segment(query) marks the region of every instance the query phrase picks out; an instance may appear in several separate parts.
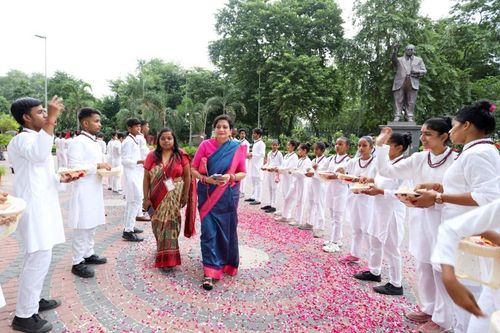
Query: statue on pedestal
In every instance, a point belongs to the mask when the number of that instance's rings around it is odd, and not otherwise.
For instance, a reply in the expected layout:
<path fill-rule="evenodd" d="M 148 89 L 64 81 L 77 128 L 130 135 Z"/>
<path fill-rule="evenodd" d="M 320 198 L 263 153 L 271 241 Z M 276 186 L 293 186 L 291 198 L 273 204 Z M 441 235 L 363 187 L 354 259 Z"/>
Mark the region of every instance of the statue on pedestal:
<path fill-rule="evenodd" d="M 394 122 L 399 122 L 403 114 L 403 109 L 408 122 L 413 122 L 414 110 L 419 87 L 419 79 L 425 75 L 427 71 L 422 58 L 413 55 L 416 46 L 410 44 L 405 47 L 405 54 L 401 57 L 397 57 L 400 45 L 394 45 L 391 59 L 396 71 L 396 73 L 392 89 L 395 102 L 395 107 Z"/>

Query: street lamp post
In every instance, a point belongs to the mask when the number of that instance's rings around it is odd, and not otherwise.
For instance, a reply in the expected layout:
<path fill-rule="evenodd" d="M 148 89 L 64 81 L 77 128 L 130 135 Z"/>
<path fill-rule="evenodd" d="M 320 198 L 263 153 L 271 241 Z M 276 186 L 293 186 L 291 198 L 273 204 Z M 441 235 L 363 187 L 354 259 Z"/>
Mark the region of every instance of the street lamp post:
<path fill-rule="evenodd" d="M 47 37 L 45 36 L 39 35 L 35 35 L 35 37 L 39 38 L 44 39 L 44 43 L 45 61 L 45 109 L 47 109 L 48 98 L 47 87 L 47 65 Z"/>
<path fill-rule="evenodd" d="M 260 128 L 260 113 L 261 95 L 261 71 L 259 68 L 258 73 L 258 123 L 257 127 Z"/>
<path fill-rule="evenodd" d="M 188 117 L 189 127 L 189 137 L 188 144 L 190 148 L 192 145 L 192 125 L 190 117 L 190 113 L 186 113 L 187 119 Z"/>

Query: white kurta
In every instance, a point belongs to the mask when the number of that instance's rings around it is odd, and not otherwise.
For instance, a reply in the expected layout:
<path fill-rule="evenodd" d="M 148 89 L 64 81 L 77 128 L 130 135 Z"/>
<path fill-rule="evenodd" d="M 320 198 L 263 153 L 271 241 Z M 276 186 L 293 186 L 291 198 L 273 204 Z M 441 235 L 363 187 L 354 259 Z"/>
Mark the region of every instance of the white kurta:
<path fill-rule="evenodd" d="M 279 178 L 279 173 L 273 172 L 265 171 L 264 175 L 265 185 L 269 193 L 269 205 L 275 208 L 276 200 L 276 195 L 278 186 Z M 278 167 L 282 164 L 283 156 L 281 152 L 279 151 L 274 152 L 270 151 L 267 156 L 267 163 L 263 166 L 272 168 L 274 167 Z"/>
<path fill-rule="evenodd" d="M 295 207 L 295 219 L 298 224 L 304 224 L 304 217 L 305 209 L 304 205 L 306 202 L 303 197 L 306 192 L 307 194 L 307 188 L 309 184 L 309 178 L 305 177 L 304 173 L 310 168 L 312 167 L 312 162 L 307 156 L 297 160 L 296 170 L 300 173 L 291 173 L 292 180 L 290 188 L 285 198 L 283 209 L 283 217 L 290 219 L 292 216 L 293 210 Z"/>
<path fill-rule="evenodd" d="M 432 163 L 436 163 L 448 155 L 450 148 L 447 148 L 443 154 L 437 156 L 428 151 L 414 153 L 409 157 L 393 165 L 389 161 L 389 146 L 385 145 L 381 147 L 377 147 L 378 152 L 378 156 L 376 160 L 378 172 L 385 177 L 391 178 L 412 180 L 414 185 L 422 183 L 442 183 L 443 177 L 445 172 L 454 162 L 455 153 L 452 153 L 441 166 L 435 168 L 431 168 L 428 163 L 429 155 Z M 411 254 L 418 260 L 425 263 L 430 263 L 430 257 L 437 239 L 437 231 L 441 221 L 441 216 L 442 208 L 439 204 L 428 208 L 409 208 L 409 249 Z"/>
<path fill-rule="evenodd" d="M 17 230 L 23 241 L 27 253 L 43 250 L 50 250 L 54 245 L 65 242 L 64 230 L 59 202 L 58 189 L 60 184 L 59 179 L 55 172 L 51 151 L 52 147 L 53 137 L 42 130 L 37 132 L 25 129 L 13 138 L 7 148 L 10 162 L 15 171 L 15 178 L 13 195 L 24 199 L 28 205 L 19 222 Z"/>
<path fill-rule="evenodd" d="M 319 172 L 323 172 L 327 170 L 329 165 L 329 158 L 323 155 L 313 159 L 312 164 L 318 166 L 310 180 L 309 192 L 308 197 L 310 205 L 310 219 L 314 228 L 320 230 L 324 230 L 325 213 L 326 191 L 326 185 L 324 181 L 322 181 L 319 175 Z"/>
<path fill-rule="evenodd" d="M 340 180 L 336 179 L 327 182 L 326 193 L 326 200 L 325 207 L 330 212 L 332 223 L 332 227 L 330 241 L 336 243 L 342 239 L 342 222 L 344 218 L 347 206 L 348 191 L 349 189 L 347 184 L 343 184 Z M 351 159 L 347 154 L 343 155 L 338 155 L 338 154 L 331 157 L 327 169 L 328 172 L 334 172 L 341 167 L 345 167 L 345 164 Z"/>
<path fill-rule="evenodd" d="M 240 193 L 244 193 L 245 191 L 246 185 L 246 181 L 250 176 L 250 171 L 248 167 L 249 161 L 246 157 L 245 162 L 245 168 L 247 171 L 247 176 L 240 181 Z M 250 146 L 249 142 L 245 139 L 241 140 L 237 140 L 241 143 L 239 144 L 246 146 L 247 152 L 247 154 L 250 153 Z"/>
<path fill-rule="evenodd" d="M 264 163 L 265 151 L 265 144 L 262 140 L 258 139 L 260 140 L 255 141 L 252 147 L 252 157 L 249 162 L 250 168 L 250 174 L 252 178 L 261 178 L 262 180 L 262 172 L 261 167 L 262 167 Z"/>
<path fill-rule="evenodd" d="M 297 153 L 293 152 L 291 153 L 287 153 L 283 158 L 282 165 L 277 169 L 280 174 L 280 180 L 279 189 L 284 202 L 284 200 L 290 188 L 292 180 L 292 176 L 288 172 L 287 170 L 294 169 L 297 167 L 298 159 Z"/>
<path fill-rule="evenodd" d="M 469 143 L 464 146 L 462 152 L 451 167 L 447 169 L 443 177 L 443 183 L 444 193 L 449 194 L 461 194 L 470 192 L 473 199 L 480 206 L 490 203 L 500 197 L 500 183 L 499 179 L 500 165 L 500 156 L 497 149 L 494 144 L 483 143 L 479 144 L 474 144 L 481 141 L 493 142 L 491 140 L 481 139 Z M 472 206 L 464 206 L 446 203 L 443 206 L 442 221 L 455 217 L 477 207 Z"/>
<path fill-rule="evenodd" d="M 68 150 L 68 162 L 69 168 L 80 168 L 86 170 L 87 175 L 74 182 L 69 211 L 69 226 L 76 229 L 89 229 L 94 228 L 105 223 L 104 200 L 103 196 L 102 177 L 97 174 L 97 164 L 103 162 L 104 156 L 99 141 L 92 135 L 84 131 L 80 135 L 73 139 Z"/>
<path fill-rule="evenodd" d="M 352 228 L 355 229 L 359 229 L 366 232 L 371 220 L 373 216 L 373 197 L 363 194 L 354 194 L 351 192 L 348 196 L 348 206 Z M 375 177 L 377 172 L 376 167 L 376 162 L 377 158 L 373 157 L 373 159 L 369 164 L 368 160 L 360 160 L 360 158 L 354 158 L 345 163 L 345 169 L 348 174 L 360 177 L 363 176 L 371 178 Z"/>
<path fill-rule="evenodd" d="M 122 164 L 124 168 L 124 172 L 126 179 L 127 183 L 131 182 L 136 186 L 141 189 L 142 194 L 142 188 L 143 168 L 141 164 L 137 164 L 137 161 L 142 160 L 143 153 L 140 148 L 139 143 L 138 136 L 134 137 L 129 134 L 123 141 L 121 146 L 122 160 Z M 127 190 L 127 196 L 129 193 Z"/>

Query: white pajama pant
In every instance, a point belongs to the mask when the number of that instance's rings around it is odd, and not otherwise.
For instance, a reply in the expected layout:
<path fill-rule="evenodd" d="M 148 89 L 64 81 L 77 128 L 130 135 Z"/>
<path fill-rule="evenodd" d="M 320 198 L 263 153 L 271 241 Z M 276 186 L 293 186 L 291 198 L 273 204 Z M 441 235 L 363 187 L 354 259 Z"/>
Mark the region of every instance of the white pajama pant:
<path fill-rule="evenodd" d="M 253 177 L 251 178 L 252 184 L 252 193 L 251 198 L 258 202 L 262 201 L 261 200 L 262 182 L 262 181 L 261 177 Z"/>
<path fill-rule="evenodd" d="M 265 187 L 268 192 L 269 192 L 269 205 L 272 207 L 276 207 L 276 200 L 278 185 L 279 184 L 275 182 L 276 177 L 276 173 L 272 172 L 266 172 L 265 179 L 264 178 L 265 183 Z"/>
<path fill-rule="evenodd" d="M 124 231 L 131 232 L 133 231 L 135 226 L 136 218 L 140 213 L 142 216 L 142 203 L 143 197 L 142 184 L 143 183 L 139 184 L 139 180 L 136 176 L 136 179 L 131 177 L 138 175 L 127 175 L 125 180 L 126 188 L 126 205 L 124 215 Z"/>
<path fill-rule="evenodd" d="M 467 333 L 477 333 L 490 332 L 488 330 L 490 327 L 490 319 L 492 314 L 497 311 L 500 311 L 500 290 L 498 289 L 494 290 L 488 287 L 483 287 L 481 294 L 477 301 L 478 305 L 487 316 L 486 318 L 482 318 L 476 317 L 472 315 L 468 324 Z M 494 332 L 492 329 L 491 332 Z"/>
<path fill-rule="evenodd" d="M 296 182 L 301 182 L 301 180 L 294 180 L 295 184 L 294 182 L 291 187 L 285 198 L 283 209 L 283 213 L 282 216 L 288 219 L 291 219 L 293 210 L 295 207 L 295 219 L 298 224 L 303 224 L 304 215 L 303 198 L 304 188 L 303 184 L 296 184 Z"/>
<path fill-rule="evenodd" d="M 114 192 L 117 192 L 122 190 L 121 181 L 121 176 L 111 176 L 113 177 L 109 177 L 109 183 L 110 186 Z"/>
<path fill-rule="evenodd" d="M 336 243 L 340 241 L 342 237 L 342 225 L 345 214 L 347 207 L 347 199 L 348 191 L 344 184 L 342 188 L 332 189 L 327 188 L 325 197 L 327 202 L 325 204 L 330 214 L 332 222 L 332 226 L 330 238 L 330 241 Z"/>
<path fill-rule="evenodd" d="M 432 315 L 432 321 L 445 329 L 449 329 L 453 323 L 453 302 L 450 298 L 442 281 L 441 272 L 433 269 L 432 264 L 421 262 L 416 259 L 416 271 L 418 275 L 418 279 L 417 286 L 419 298 L 421 305 L 421 310 L 427 314 Z"/>
<path fill-rule="evenodd" d="M 74 265 L 81 263 L 84 259 L 89 257 L 94 254 L 94 240 L 96 228 L 91 228 L 87 229 L 73 229 L 72 249 L 72 253 L 73 257 L 72 260 Z"/>
<path fill-rule="evenodd" d="M 313 180 L 313 181 L 310 185 L 309 197 L 310 211 L 310 219 L 314 228 L 314 229 L 323 230 L 325 229 L 325 200 L 326 202 L 325 193 L 325 189 L 324 184 L 317 180 Z"/>
<path fill-rule="evenodd" d="M 39 302 L 44 280 L 49 269 L 52 256 L 52 249 L 47 250 L 42 250 L 30 253 L 25 253 L 23 265 L 19 279 L 19 288 L 15 314 L 17 317 L 24 318 L 29 318 L 34 314 L 38 313 Z"/>
<path fill-rule="evenodd" d="M 388 231 L 387 238 L 383 243 L 379 238 L 369 235 L 370 249 L 368 264 L 370 272 L 375 275 L 381 275 L 382 263 L 384 256 L 387 259 L 389 267 L 389 282 L 396 287 L 402 287 L 402 261 L 400 249 L 402 238 L 399 234 L 396 223 L 396 219 L 392 218 Z"/>
<path fill-rule="evenodd" d="M 352 236 L 351 249 L 350 254 L 356 257 L 361 258 L 363 255 L 363 247 L 367 239 L 368 234 L 367 234 L 360 228 L 353 228 L 352 231 Z"/>

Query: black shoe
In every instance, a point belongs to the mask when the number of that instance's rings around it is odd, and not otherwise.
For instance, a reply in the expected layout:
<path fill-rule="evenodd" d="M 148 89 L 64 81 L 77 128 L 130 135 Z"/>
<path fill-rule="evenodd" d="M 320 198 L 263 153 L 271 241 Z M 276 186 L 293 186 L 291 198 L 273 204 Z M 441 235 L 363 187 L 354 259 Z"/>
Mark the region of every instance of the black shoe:
<path fill-rule="evenodd" d="M 259 201 L 254 201 L 249 203 L 251 205 L 259 205 L 262 203 Z"/>
<path fill-rule="evenodd" d="M 87 258 L 84 258 L 85 262 L 85 264 L 93 264 L 95 265 L 104 264 L 108 261 L 107 260 L 105 257 L 101 257 L 95 254 L 94 254 Z"/>
<path fill-rule="evenodd" d="M 213 279 L 208 277 L 205 277 L 202 285 L 205 290 L 209 291 L 213 289 Z"/>
<path fill-rule="evenodd" d="M 266 213 L 272 213 L 276 212 L 276 208 L 272 207 L 269 207 L 271 208 L 265 210 Z"/>
<path fill-rule="evenodd" d="M 128 232 L 124 231 L 122 235 L 122 238 L 127 241 L 135 242 L 139 242 L 143 241 L 143 238 L 138 237 L 135 233 L 131 232 Z"/>
<path fill-rule="evenodd" d="M 403 295 L 403 287 L 396 287 L 390 283 L 385 283 L 387 284 L 373 287 L 373 290 L 378 293 L 388 295 Z"/>
<path fill-rule="evenodd" d="M 141 229 L 137 229 L 139 228 L 134 227 L 134 229 L 133 233 L 138 234 L 138 233 L 142 233 L 144 231 Z"/>
<path fill-rule="evenodd" d="M 363 272 L 355 274 L 354 277 L 355 278 L 360 280 L 367 281 L 381 282 L 381 276 L 372 274 L 370 271 L 363 271 Z"/>
<path fill-rule="evenodd" d="M 254 202 L 255 200 L 256 199 L 248 198 L 250 199 L 246 199 L 243 201 L 248 202 Z"/>
<path fill-rule="evenodd" d="M 52 324 L 47 321 L 43 319 L 37 314 L 33 314 L 30 318 L 22 318 L 15 316 L 12 322 L 12 328 L 15 330 L 30 333 L 40 333 L 47 332 L 52 330 Z"/>
<path fill-rule="evenodd" d="M 49 310 L 56 308 L 61 305 L 61 301 L 59 300 L 46 300 L 42 298 L 39 302 L 39 307 L 38 312 L 41 312 Z"/>
<path fill-rule="evenodd" d="M 266 210 L 272 208 L 270 205 L 267 205 L 260 208 L 263 210 Z"/>
<path fill-rule="evenodd" d="M 94 277 L 94 272 L 91 268 L 86 265 L 85 266 L 85 261 L 82 261 L 81 263 L 72 266 L 71 272 L 76 275 L 83 278 L 89 278 Z"/>

